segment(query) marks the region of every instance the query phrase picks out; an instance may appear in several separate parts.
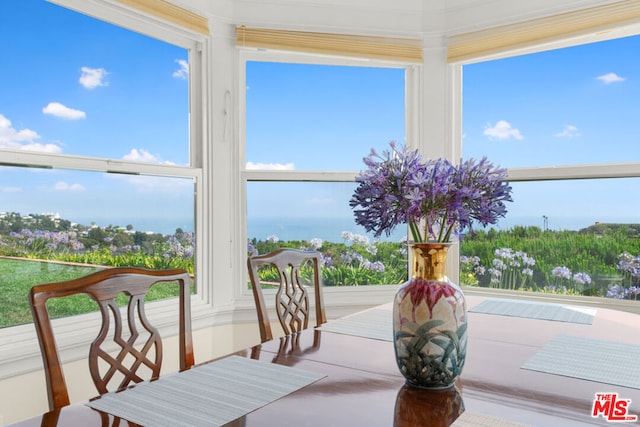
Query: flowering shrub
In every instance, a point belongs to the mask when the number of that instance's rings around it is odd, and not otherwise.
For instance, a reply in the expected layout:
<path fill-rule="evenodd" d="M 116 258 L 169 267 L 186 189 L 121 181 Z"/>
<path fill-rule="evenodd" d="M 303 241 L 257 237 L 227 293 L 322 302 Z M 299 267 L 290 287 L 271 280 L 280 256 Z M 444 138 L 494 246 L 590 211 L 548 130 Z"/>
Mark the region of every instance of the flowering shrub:
<path fill-rule="evenodd" d="M 17 254 L 47 254 L 59 252 L 76 252 L 84 250 L 84 244 L 78 240 L 77 232 L 69 231 L 53 231 L 24 229 L 19 232 L 12 232 L 8 235 L 11 239 L 10 243 Z"/>
<path fill-rule="evenodd" d="M 510 248 L 495 249 L 495 257 L 492 262 L 492 267 L 487 270 L 491 276 L 491 286 L 503 289 L 513 289 L 526 288 L 527 282 L 533 275 L 533 268 L 535 265 L 535 260 L 522 251 L 514 251 Z"/>
<path fill-rule="evenodd" d="M 607 292 L 607 296 L 616 299 L 637 299 L 640 292 L 640 256 L 635 257 L 625 251 L 618 256 L 618 262 L 616 267 L 623 275 L 621 284 L 611 286 Z"/>
<path fill-rule="evenodd" d="M 486 269 L 481 263 L 480 257 L 476 256 L 472 256 L 460 255 L 460 284 L 463 285 L 473 286 L 477 286 L 479 283 L 478 277 L 485 275 Z"/>
<path fill-rule="evenodd" d="M 409 151 L 405 147 L 399 148 L 391 141 L 391 150 L 378 154 L 373 148 L 364 161 L 367 169 L 361 172 L 356 179 L 358 185 L 350 201 L 350 205 L 354 212 L 356 222 L 378 238 L 383 232 L 389 235 L 398 224 L 408 224 L 414 242 L 425 242 L 429 241 L 446 242 L 465 230 L 472 230 L 473 223 L 477 221 L 484 226 L 495 223 L 507 213 L 504 202 L 511 201 L 511 187 L 505 182 L 507 170 L 494 167 L 485 157 L 479 163 L 472 159 L 463 161 L 457 167 L 445 159 L 424 160 L 417 150 Z"/>
<path fill-rule="evenodd" d="M 551 273 L 554 278 L 554 283 L 545 289 L 558 293 L 562 293 L 566 294 L 569 290 L 572 293 L 579 293 L 584 290 L 587 285 L 591 284 L 592 280 L 588 273 L 580 272 L 573 274 L 571 273 L 570 269 L 564 266 L 558 266 L 553 269 Z"/>
<path fill-rule="evenodd" d="M 633 257 L 629 252 L 622 252 L 618 257 L 618 263 L 616 268 L 623 274 L 623 286 L 629 287 L 640 284 L 640 256 Z"/>
<path fill-rule="evenodd" d="M 398 243 L 376 241 L 371 243 L 368 237 L 350 232 L 341 233 L 343 243 L 326 242 L 316 237 L 307 241 L 282 242 L 275 236 L 271 236 L 264 241 L 253 239 L 247 242 L 248 255 L 269 252 L 281 247 L 293 247 L 304 250 L 316 250 L 320 253 L 323 281 L 325 286 L 351 286 L 362 285 L 395 284 L 401 283 L 406 280 L 407 276 L 406 250 Z M 276 281 L 280 279 L 267 269 L 259 272 L 261 279 L 269 281 Z M 301 276 L 311 275 L 311 269 L 301 268 Z"/>
<path fill-rule="evenodd" d="M 23 229 L 19 232 L 11 232 L 6 236 L 0 236 L 0 246 L 3 254 L 33 258 L 72 262 L 102 266 L 134 266 L 154 269 L 183 268 L 190 272 L 194 271 L 193 259 L 195 243 L 193 233 L 177 231 L 175 235 L 165 236 L 157 235 L 153 241 L 147 241 L 145 247 L 135 244 L 132 237 L 113 228 L 101 229 L 96 228 L 86 233 L 74 231 L 55 231 Z"/>

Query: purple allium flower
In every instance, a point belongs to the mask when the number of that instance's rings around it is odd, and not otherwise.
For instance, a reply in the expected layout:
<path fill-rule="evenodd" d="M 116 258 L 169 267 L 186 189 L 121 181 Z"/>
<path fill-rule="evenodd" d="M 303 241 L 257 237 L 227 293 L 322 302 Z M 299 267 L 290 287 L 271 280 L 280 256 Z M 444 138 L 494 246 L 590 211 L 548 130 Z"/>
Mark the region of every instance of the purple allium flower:
<path fill-rule="evenodd" d="M 607 297 L 617 299 L 624 299 L 626 295 L 626 290 L 622 287 L 618 285 L 613 285 L 615 286 L 611 286 L 607 292 Z"/>
<path fill-rule="evenodd" d="M 347 231 L 343 231 L 341 234 L 342 239 L 347 241 L 349 242 L 353 240 L 354 234 L 351 232 Z"/>
<path fill-rule="evenodd" d="M 472 159 L 462 162 L 457 167 L 444 158 L 424 161 L 418 150 L 410 151 L 404 147 L 398 148 L 395 142 L 390 142 L 391 150 L 385 151 L 380 155 L 372 148 L 370 155 L 363 159 L 367 169 L 361 172 L 356 179 L 358 185 L 350 202 L 357 223 L 378 237 L 384 232 L 388 236 L 398 224 L 408 224 L 415 242 L 434 240 L 441 242 L 449 241 L 453 235 L 458 235 L 467 229 L 472 230 L 474 220 L 484 225 L 497 223 L 497 219 L 506 215 L 505 201 L 511 201 L 511 188 L 505 181 L 506 169 L 495 168 L 485 157 L 479 163 Z"/>
<path fill-rule="evenodd" d="M 573 279 L 576 283 L 583 284 L 590 284 L 592 280 L 590 276 L 587 273 L 581 272 L 573 274 Z"/>
<path fill-rule="evenodd" d="M 258 255 L 259 252 L 258 251 L 252 244 L 248 239 L 247 242 L 247 249 L 249 256 L 254 256 Z"/>
<path fill-rule="evenodd" d="M 365 259 L 362 263 L 361 266 L 363 269 L 372 271 L 377 272 L 384 272 L 385 268 L 384 264 L 380 261 L 371 262 L 371 261 Z"/>
<path fill-rule="evenodd" d="M 315 249 L 318 249 L 322 247 L 324 242 L 323 241 L 322 239 L 318 238 L 314 238 L 309 241 L 310 246 Z"/>
<path fill-rule="evenodd" d="M 570 271 L 567 267 L 563 266 L 557 266 L 559 267 L 555 267 L 552 271 L 552 275 L 558 278 L 565 279 L 570 279 L 571 277 L 571 273 Z"/>

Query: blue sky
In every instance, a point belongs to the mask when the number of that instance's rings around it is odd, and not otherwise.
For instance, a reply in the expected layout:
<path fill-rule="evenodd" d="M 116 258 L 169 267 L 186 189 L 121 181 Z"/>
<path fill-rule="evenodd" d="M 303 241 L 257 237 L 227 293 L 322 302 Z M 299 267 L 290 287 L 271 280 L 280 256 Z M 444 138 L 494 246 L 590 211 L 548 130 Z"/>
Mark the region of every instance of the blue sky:
<path fill-rule="evenodd" d="M 0 33 L 4 60 L 0 69 L 0 147 L 41 152 L 184 165 L 188 163 L 188 79 L 186 50 L 94 19 L 41 0 L 11 0 L 0 3 Z M 1 168 L 0 173 L 0 211 L 16 211 L 22 213 L 58 212 L 64 218 L 85 222 L 91 218 L 101 225 L 154 225 L 173 221 L 172 231 L 178 226 L 193 229 L 192 213 L 187 208 L 193 207 L 191 181 L 59 170 L 51 171 L 29 169 Z M 167 212 L 164 203 L 187 207 Z"/>
<path fill-rule="evenodd" d="M 82 15 L 41 0 L 5 0 L 0 3 L 0 36 L 5 60 L 0 68 L 0 147 L 183 165 L 188 163 L 188 79 L 186 50 Z M 637 124 L 640 94 L 639 38 L 632 38 L 464 66 L 463 157 L 487 157 L 502 167 L 640 161 Z M 249 168 L 359 170 L 370 148 L 384 149 L 390 140 L 404 141 L 404 70 L 392 69 L 250 62 L 247 67 L 247 160 Z M 190 181 L 136 177 L 85 172 L 29 170 L 4 167 L 0 169 L 0 210 L 26 213 L 59 212 L 62 217 L 83 222 L 93 219 L 101 225 L 131 223 L 139 228 L 160 227 L 153 222 L 163 220 L 169 228 L 192 227 L 189 210 L 169 211 L 160 203 L 192 207 Z M 514 199 L 503 227 L 525 222 L 542 227 L 542 217 L 547 215 L 550 228 L 582 228 L 596 221 L 639 222 L 640 202 L 627 194 L 638 184 L 638 179 L 585 181 L 561 183 L 514 184 Z M 353 185 L 318 185 L 287 212 L 293 216 L 352 218 L 348 204 Z M 249 188 L 249 216 L 283 216 L 275 200 L 285 197 L 283 184 L 252 184 Z"/>

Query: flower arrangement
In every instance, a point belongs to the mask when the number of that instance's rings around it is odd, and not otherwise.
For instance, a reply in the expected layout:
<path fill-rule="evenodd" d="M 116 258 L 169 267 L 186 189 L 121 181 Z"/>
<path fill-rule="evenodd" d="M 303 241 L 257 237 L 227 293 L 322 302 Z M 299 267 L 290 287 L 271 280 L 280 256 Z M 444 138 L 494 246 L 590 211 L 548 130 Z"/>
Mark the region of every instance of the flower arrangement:
<path fill-rule="evenodd" d="M 356 223 L 378 237 L 384 232 L 388 236 L 398 224 L 408 224 L 414 243 L 434 242 L 448 242 L 466 230 L 473 232 L 473 223 L 477 221 L 484 226 L 495 223 L 506 214 L 505 202 L 511 201 L 511 188 L 506 181 L 506 170 L 493 166 L 484 156 L 478 163 L 473 159 L 464 161 L 456 166 L 446 159 L 424 160 L 417 150 L 412 151 L 391 142 L 391 150 L 385 150 L 381 155 L 373 149 L 363 160 L 367 168 L 359 174 L 355 181 L 359 183 L 350 201 L 350 206 L 354 211 Z"/>

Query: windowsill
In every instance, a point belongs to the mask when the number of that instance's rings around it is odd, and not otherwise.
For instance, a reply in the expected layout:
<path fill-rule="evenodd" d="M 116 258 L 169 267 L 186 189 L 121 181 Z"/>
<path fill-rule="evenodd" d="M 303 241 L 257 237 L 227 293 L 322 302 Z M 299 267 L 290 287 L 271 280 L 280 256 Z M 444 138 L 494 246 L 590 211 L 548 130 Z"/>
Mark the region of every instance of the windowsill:
<path fill-rule="evenodd" d="M 33 324 L 27 324 L 0 330 L 0 380 L 18 375 L 42 369 L 42 360 Z M 335 319 L 361 310 L 392 301 L 398 286 L 394 285 L 324 288 L 324 298 L 328 319 Z M 99 322 L 98 313 L 92 313 L 53 321 L 61 358 L 64 363 L 86 358 L 89 344 L 95 337 Z M 474 287 L 463 287 L 464 294 L 500 298 L 510 298 L 604 308 L 640 314 L 640 302 L 627 300 L 617 300 L 605 298 L 561 295 Z M 247 292 L 232 306 L 214 309 L 194 295 L 192 302 L 192 327 L 194 331 L 205 327 L 235 324 L 256 323 L 256 314 L 253 298 Z M 162 336 L 168 338 L 177 334 L 175 303 L 170 300 L 147 304 L 148 315 L 152 323 L 158 327 Z"/>
<path fill-rule="evenodd" d="M 620 300 L 608 298 L 583 296 L 553 294 L 527 291 L 520 291 L 499 289 L 464 286 L 463 290 L 465 294 L 488 297 L 522 299 L 532 301 L 555 303 L 584 306 L 609 309 L 632 313 L 636 314 L 640 314 L 640 301 L 624 300 Z"/>
<path fill-rule="evenodd" d="M 42 359 L 33 323 L 0 329 L 0 380 L 42 369 Z M 89 344 L 95 339 L 100 321 L 98 312 L 94 312 L 53 321 L 60 357 L 64 364 L 87 357 Z M 370 307 L 391 301 L 398 286 L 383 286 L 370 286 L 335 288 L 325 288 L 324 297 L 328 318 L 337 318 Z M 204 302 L 197 296 L 192 297 L 191 309 L 192 313 L 192 327 L 194 331 L 205 327 L 256 322 L 256 313 L 253 298 L 247 292 L 232 306 L 213 308 Z M 147 314 L 152 324 L 158 328 L 162 337 L 167 338 L 177 335 L 176 309 L 177 305 L 172 299 L 147 304 Z"/>

